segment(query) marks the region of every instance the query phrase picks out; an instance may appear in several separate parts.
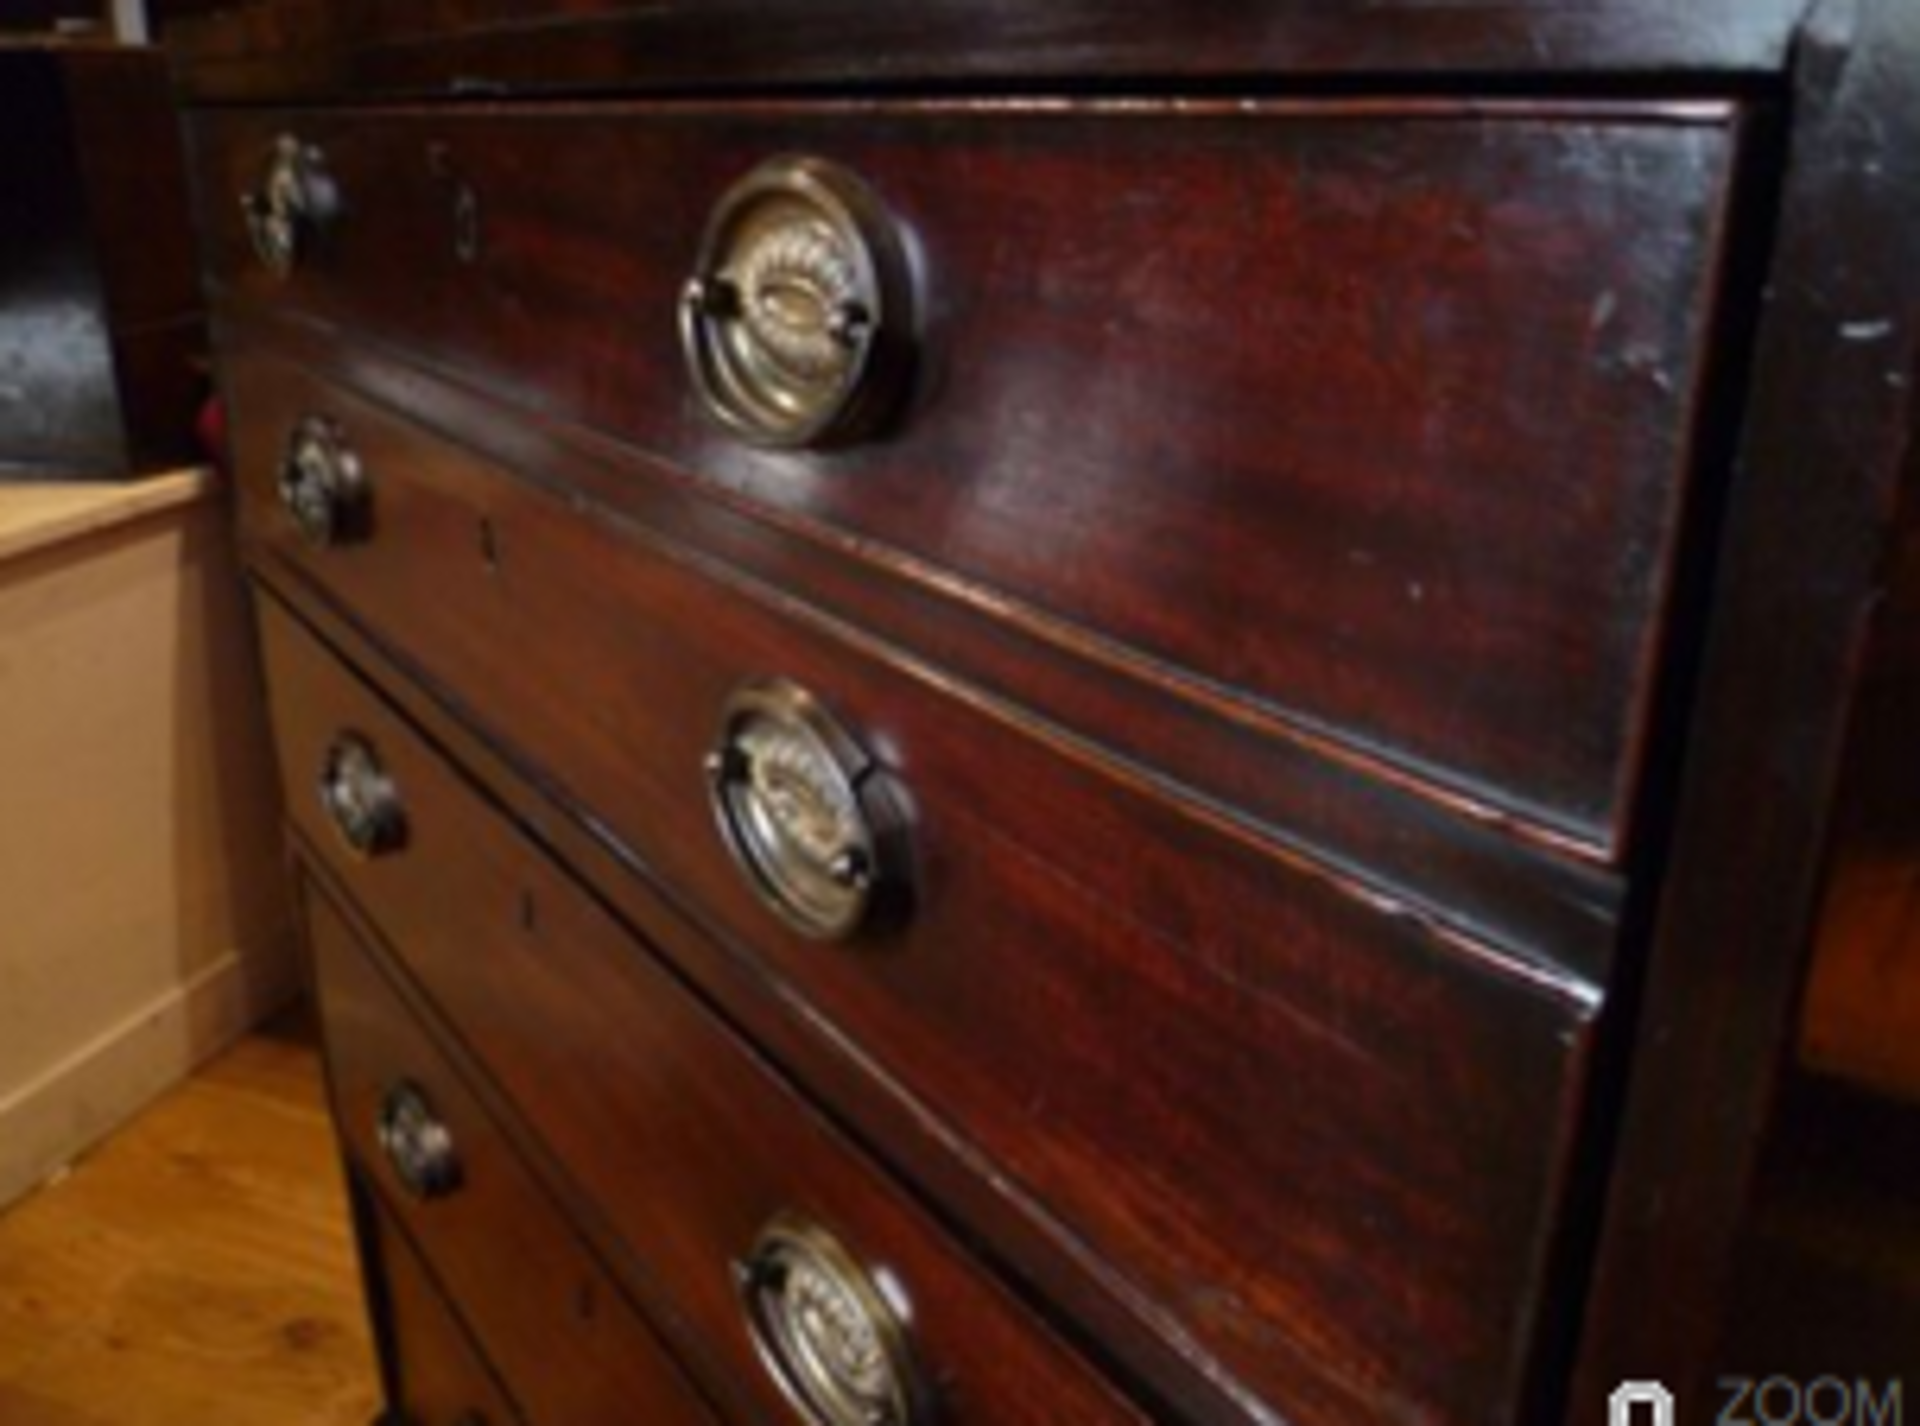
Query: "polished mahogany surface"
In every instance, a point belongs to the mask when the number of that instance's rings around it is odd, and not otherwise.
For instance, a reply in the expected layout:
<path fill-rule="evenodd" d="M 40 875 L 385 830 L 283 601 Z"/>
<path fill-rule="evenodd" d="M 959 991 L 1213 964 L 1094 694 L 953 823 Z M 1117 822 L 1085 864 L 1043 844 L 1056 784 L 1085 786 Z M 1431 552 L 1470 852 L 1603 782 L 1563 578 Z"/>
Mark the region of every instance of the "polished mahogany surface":
<path fill-rule="evenodd" d="M 1913 706 L 1914 223 L 1911 73 L 1920 25 L 1896 5 L 1517 3 L 1161 6 L 1137 0 L 661 7 L 447 0 L 425 8 L 287 1 L 187 31 L 180 47 L 245 532 L 316 935 L 386 993 L 379 1046 L 349 1018 L 340 1053 L 433 1079 L 471 1137 L 526 1176 L 528 1219 L 572 1243 L 727 1420 L 828 1420 L 759 1376 L 723 1259 L 792 1200 L 897 1274 L 956 1419 L 1303 1423 L 1600 1421 L 1620 1379 L 1666 1379 L 1694 1409 L 1718 1370 L 1782 1348 L 1793 1303 L 1876 1302 L 1857 1365 L 1874 1371 L 1920 1297 L 1893 1177 L 1863 1147 L 1915 1117 L 1834 1075 L 1900 1094 L 1913 838 L 1901 749 Z M 854 226 L 889 233 L 885 353 L 903 396 L 886 416 L 815 450 L 747 440 L 711 362 L 781 357 L 799 389 L 873 334 L 826 230 L 794 231 L 744 288 L 705 265 L 722 196 L 773 156 L 858 184 Z M 764 773 L 759 811 L 824 840 L 884 806 L 886 911 L 837 942 L 780 913 L 712 804 Z M 371 740 L 414 809 L 397 853 L 347 856 L 313 790 L 342 729 Z M 734 719 L 773 682 L 829 727 L 861 790 L 823 795 L 797 764 L 745 758 Z M 529 1335 L 481 1323 L 501 1248 L 421 1233 L 434 1282 L 518 1399 Z M 268 278 L 241 217 L 272 161 L 326 177 L 289 274 Z M 870 887 L 874 862 L 839 857 L 821 875 Z"/>
<path fill-rule="evenodd" d="M 418 479 L 426 460 L 388 459 L 372 475 L 378 527 L 368 543 L 310 561 L 330 581 L 336 553 L 346 596 L 435 680 L 543 767 L 731 943 L 749 947 L 883 1070 L 986 1154 L 1060 1228 L 1155 1295 L 1152 1310 L 1257 1382 L 1324 1375 L 1337 1393 L 1464 1401 L 1516 1389 L 1530 1345 L 1520 1323 L 1540 1282 L 1597 993 L 1481 947 L 1385 918 L 1363 887 L 1298 874 L 1056 755 L 1049 746 L 892 666 L 871 662 L 643 545 L 600 530 L 543 492 L 443 459 L 438 490 Z M 779 675 L 817 692 L 882 755 L 914 806 L 915 903 L 905 924 L 835 953 L 792 935 L 749 895 L 712 825 L 702 769 L 728 695 L 751 679 Z M 282 701 L 282 754 L 298 790 L 332 734 L 308 679 Z M 1198 1276 L 1233 1285 L 1234 1310 L 1185 1305 L 1181 1286 Z M 1289 1320 L 1317 1343 L 1310 1359 L 1292 1363 L 1264 1324 Z M 1352 1099 L 1317 1090 L 1275 1099 L 1273 1084 L 1368 1086 Z M 317 822 L 313 798 L 296 799 L 296 822 Z M 1232 1172 L 1196 1176 L 1194 1162 L 1232 1164 Z M 374 874 L 419 875 L 397 857 Z"/>
<path fill-rule="evenodd" d="M 581 1423 L 641 1419 L 667 1426 L 692 1426 L 714 1420 L 632 1307 L 627 1303 L 428 1037 L 420 1033 L 399 992 L 323 895 L 308 885 L 302 899 L 335 1111 L 353 1161 L 384 1207 L 413 1239 L 530 1419 Z M 454 1185 L 442 1196 L 418 1196 L 396 1178 L 376 1131 L 388 1095 L 402 1083 L 416 1086 L 448 1133 L 458 1167 Z"/>
<path fill-rule="evenodd" d="M 530 1137 L 558 1157 L 640 1266 L 636 1271 L 716 1394 L 750 1417 L 780 1420 L 786 1402 L 757 1361 L 742 1322 L 735 1270 L 766 1223 L 795 1210 L 817 1217 L 893 1274 L 912 1305 L 913 1335 L 930 1379 L 944 1383 L 945 1420 L 986 1423 L 1117 1422 L 1142 1419 L 952 1246 L 908 1202 L 753 1058 L 576 886 L 546 861 L 284 611 L 263 605 L 280 741 L 293 783 L 287 791 L 309 850 L 381 925 L 404 969 L 458 1027 L 470 1051 L 511 1100 Z M 320 816 L 301 771 L 343 727 L 370 737 L 405 797 L 409 842 L 403 854 L 367 862 L 351 855 Z"/>
<path fill-rule="evenodd" d="M 403 511 L 422 493 L 519 475 L 593 510 L 604 523 L 664 540 L 792 613 L 852 636 L 939 684 L 967 684 L 969 699 L 1044 734 L 1114 777 L 1150 788 L 1185 813 L 1292 860 L 1360 877 L 1409 917 L 1455 927 L 1554 976 L 1599 981 L 1611 958 L 1623 879 L 1433 797 L 1430 788 L 1377 776 L 1361 763 L 1328 757 L 1326 747 L 1218 716 L 1178 693 L 1074 658 L 979 609 L 790 533 L 761 507 L 717 503 L 702 488 L 597 437 L 522 415 L 378 347 L 296 321 L 261 321 L 228 313 L 221 322 L 240 478 L 241 516 L 260 541 L 321 576 L 337 597 L 366 611 L 392 610 L 418 576 L 403 548 L 377 537 L 382 517 L 377 489 L 366 509 L 374 537 L 314 554 L 301 544 L 275 490 L 290 431 L 314 414 L 348 432 L 372 481 L 397 468 Z M 483 553 L 482 510 L 468 511 L 466 538 L 448 526 L 446 571 L 458 573 Z"/>
<path fill-rule="evenodd" d="M 399 7 L 373 0 L 279 0 L 182 34 L 183 78 L 191 95 L 209 102 L 394 93 L 463 96 L 579 90 L 1006 85 L 1072 78 L 1084 83 L 1178 83 L 1220 79 L 1251 86 L 1394 76 L 1403 83 L 1494 76 L 1510 84 L 1528 77 L 1670 76 L 1676 88 L 1693 78 L 1775 74 L 1785 62 L 1804 7 L 1798 0 L 1577 0 L 1548 6 L 1535 0 L 1464 0 L 1443 7 L 1415 0 L 1330 4 L 1317 0 L 1222 0 L 1199 6 L 1179 0 L 925 0 L 906 11 L 891 0 L 705 0 L 697 9 L 636 8 L 625 0 L 451 0 Z"/>
<path fill-rule="evenodd" d="M 1822 900 L 1814 963 L 1801 1014 L 1807 1057 L 1818 1066 L 1894 1097 L 1920 1100 L 1920 760 L 1911 756 L 1915 728 L 1920 726 L 1920 510 L 1908 507 L 1897 528 L 1861 661 L 1853 730 L 1842 772 L 1838 857 Z"/>
<path fill-rule="evenodd" d="M 371 1286 L 376 1313 L 393 1343 L 402 1371 L 391 1393 L 393 1404 L 413 1426 L 501 1426 L 522 1419 L 453 1312 L 433 1286 L 430 1272 L 392 1219 L 370 1216 L 370 1249 L 378 1272 Z"/>
<path fill-rule="evenodd" d="M 1227 717 L 1333 743 L 1604 858 L 1623 846 L 1685 493 L 1737 145 L 1738 111 L 1720 105 L 1566 107 L 1377 103 L 1355 105 L 961 104 L 420 113 L 246 113 L 202 124 L 201 156 L 218 189 L 243 188 L 283 131 L 322 151 L 347 208 L 290 283 L 260 272 L 235 205 L 211 214 L 209 259 L 229 301 L 302 312 L 381 338 L 541 413 L 569 416 L 732 496 L 771 507 L 861 560 L 899 571 L 1143 683 L 1168 685 Z M 916 397 L 885 437 L 822 453 L 754 451 L 703 417 L 683 370 L 676 317 L 709 211 L 734 178 L 792 148 L 858 172 L 909 238 L 923 294 Z M 478 205 L 478 245 L 456 251 L 455 193 Z"/>
<path fill-rule="evenodd" d="M 1920 69 L 1920 11 L 1874 0 L 1845 12 L 1823 11 L 1805 28 L 1792 78 L 1795 124 L 1749 401 L 1724 534 L 1658 918 L 1647 951 L 1647 987 L 1630 1049 L 1632 1070 L 1574 1399 L 1579 1422 L 1600 1422 L 1603 1392 L 1623 1377 L 1665 1379 L 1698 1397 L 1729 1364 L 1728 1323 L 1742 1318 L 1740 1337 L 1817 1343 L 1853 1320 L 1855 1343 L 1897 1342 L 1862 1363 L 1881 1377 L 1912 1376 L 1920 1326 L 1920 1268 L 1910 1195 L 1889 1210 L 1886 1182 L 1914 1159 L 1920 1102 L 1884 1050 L 1887 1028 L 1911 1021 L 1916 969 L 1887 890 L 1920 883 L 1912 749 L 1920 676 L 1915 651 L 1915 524 L 1920 507 L 1920 169 L 1920 112 L 1909 77 Z M 1864 991 L 1874 1007 L 1852 1046 L 1826 1038 L 1801 1055 L 1802 1010 L 1829 1014 Z M 1780 1225 L 1783 1205 L 1795 1239 L 1849 1247 L 1793 1262 L 1752 1248 Z M 1852 979 L 1861 959 L 1878 963 L 1867 986 Z"/>

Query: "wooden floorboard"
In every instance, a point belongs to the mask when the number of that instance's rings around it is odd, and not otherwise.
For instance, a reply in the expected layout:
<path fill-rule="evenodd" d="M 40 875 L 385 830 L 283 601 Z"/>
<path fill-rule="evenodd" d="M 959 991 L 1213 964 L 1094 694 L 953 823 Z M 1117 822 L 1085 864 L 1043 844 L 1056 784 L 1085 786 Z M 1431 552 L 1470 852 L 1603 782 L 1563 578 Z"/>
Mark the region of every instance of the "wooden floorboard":
<path fill-rule="evenodd" d="M 339 1169 L 325 1113 L 318 1057 L 298 1021 L 287 1021 L 253 1036 L 172 1093 L 67 1175 L 0 1217 L 0 1424 L 21 1426 L 368 1426 L 377 1397 Z"/>

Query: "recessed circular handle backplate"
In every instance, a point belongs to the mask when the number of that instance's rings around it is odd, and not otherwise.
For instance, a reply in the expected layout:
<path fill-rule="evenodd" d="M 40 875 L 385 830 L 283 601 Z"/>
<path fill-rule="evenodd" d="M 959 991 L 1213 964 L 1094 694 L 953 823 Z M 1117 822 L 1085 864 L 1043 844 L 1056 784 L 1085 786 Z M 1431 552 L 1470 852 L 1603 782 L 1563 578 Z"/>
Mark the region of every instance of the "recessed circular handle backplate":
<path fill-rule="evenodd" d="M 759 899 L 798 932 L 814 939 L 841 939 L 902 904 L 906 890 L 905 823 L 883 775 L 852 734 L 803 688 L 784 681 L 748 685 L 729 699 L 715 749 L 706 760 L 711 796 L 723 839 Z"/>
<path fill-rule="evenodd" d="M 764 1364 L 797 1409 L 815 1426 L 923 1426 L 932 1416 L 931 1402 L 914 1359 L 904 1303 L 896 1303 L 854 1255 L 830 1230 L 796 1215 L 781 1215 L 768 1225 L 737 1272 L 752 1338 Z"/>
<path fill-rule="evenodd" d="M 322 809 L 349 850 L 362 858 L 372 858 L 398 850 L 405 842 L 406 821 L 398 790 L 369 742 L 358 734 L 343 733 L 330 745 L 323 761 L 318 788 Z"/>
<path fill-rule="evenodd" d="M 904 391 L 911 366 L 914 320 L 910 267 L 896 225 L 864 183 L 845 168 L 814 158 L 780 157 L 760 166 L 722 197 L 709 223 L 693 276 L 684 289 L 680 318 L 682 344 L 696 393 L 714 419 L 752 443 L 780 447 L 824 446 L 869 432 L 883 420 Z"/>
<path fill-rule="evenodd" d="M 290 134 L 282 134 L 275 141 L 257 186 L 241 196 L 241 204 L 255 256 L 272 275 L 282 278 L 291 275 L 339 211 L 339 195 L 320 150 Z"/>
<path fill-rule="evenodd" d="M 295 526 L 310 545 L 324 549 L 363 538 L 369 527 L 371 492 L 363 464 L 336 422 L 310 415 L 294 426 L 282 462 L 278 484 L 280 499 Z"/>

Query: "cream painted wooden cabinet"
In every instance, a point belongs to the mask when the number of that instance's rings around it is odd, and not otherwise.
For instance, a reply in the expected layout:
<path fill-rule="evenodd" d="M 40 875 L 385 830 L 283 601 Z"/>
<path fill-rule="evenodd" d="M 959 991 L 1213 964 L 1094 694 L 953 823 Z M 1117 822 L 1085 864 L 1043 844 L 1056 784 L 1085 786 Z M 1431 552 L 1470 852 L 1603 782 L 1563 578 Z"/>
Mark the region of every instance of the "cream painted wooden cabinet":
<path fill-rule="evenodd" d="M 204 473 L 185 472 L 121 487 L 13 487 L 0 493 L 0 1205 L 17 1198 L 287 997 L 296 983 L 276 833 L 276 795 L 221 489 Z"/>

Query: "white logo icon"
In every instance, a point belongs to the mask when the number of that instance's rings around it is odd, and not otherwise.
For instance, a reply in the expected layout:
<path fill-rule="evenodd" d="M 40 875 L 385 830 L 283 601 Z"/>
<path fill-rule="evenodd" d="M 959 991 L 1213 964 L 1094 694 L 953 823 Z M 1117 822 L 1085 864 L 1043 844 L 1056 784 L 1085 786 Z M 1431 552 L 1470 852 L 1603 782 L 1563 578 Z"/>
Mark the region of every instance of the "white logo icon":
<path fill-rule="evenodd" d="M 1663 1384 L 1649 1381 L 1629 1381 L 1621 1384 L 1609 1397 L 1608 1426 L 1676 1426 L 1675 1397 Z M 1637 1411 L 1642 1406 L 1649 1408 L 1648 1414 Z"/>

